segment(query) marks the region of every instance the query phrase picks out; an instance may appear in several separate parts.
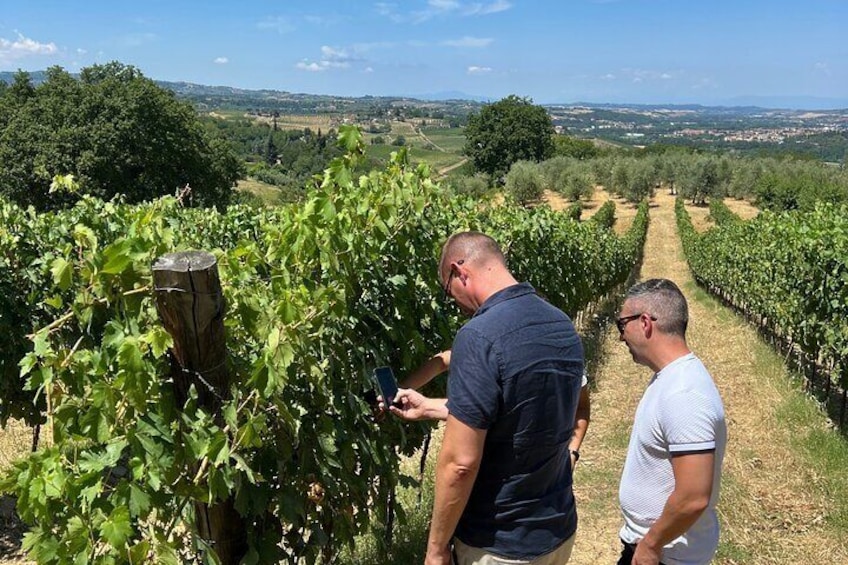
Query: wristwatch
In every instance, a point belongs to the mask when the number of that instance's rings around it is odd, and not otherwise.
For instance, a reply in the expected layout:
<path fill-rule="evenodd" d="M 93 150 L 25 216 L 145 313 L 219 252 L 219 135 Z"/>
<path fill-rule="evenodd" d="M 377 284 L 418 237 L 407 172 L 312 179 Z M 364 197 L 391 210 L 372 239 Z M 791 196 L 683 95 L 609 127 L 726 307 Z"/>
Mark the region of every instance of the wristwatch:
<path fill-rule="evenodd" d="M 580 454 L 579 450 L 570 450 L 570 453 L 574 455 L 575 463 L 579 460 L 580 456 Z"/>

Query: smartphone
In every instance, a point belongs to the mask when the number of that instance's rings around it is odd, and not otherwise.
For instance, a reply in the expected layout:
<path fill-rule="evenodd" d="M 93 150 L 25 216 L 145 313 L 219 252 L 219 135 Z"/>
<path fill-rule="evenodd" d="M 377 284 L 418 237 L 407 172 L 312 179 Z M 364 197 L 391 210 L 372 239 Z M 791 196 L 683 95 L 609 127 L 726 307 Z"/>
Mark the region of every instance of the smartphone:
<path fill-rule="evenodd" d="M 391 367 L 385 366 L 383 367 L 379 367 L 374 370 L 374 376 L 380 390 L 380 393 L 383 398 L 383 402 L 387 406 L 394 404 L 398 391 L 398 386 Z"/>

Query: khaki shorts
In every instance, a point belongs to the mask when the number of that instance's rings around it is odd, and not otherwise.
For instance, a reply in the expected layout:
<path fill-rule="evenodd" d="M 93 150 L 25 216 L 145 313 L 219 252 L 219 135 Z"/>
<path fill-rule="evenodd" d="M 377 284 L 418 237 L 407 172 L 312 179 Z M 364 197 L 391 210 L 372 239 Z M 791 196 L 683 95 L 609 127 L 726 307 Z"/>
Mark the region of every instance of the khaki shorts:
<path fill-rule="evenodd" d="M 454 548 L 456 559 L 456 565 L 564 565 L 569 561 L 575 540 L 575 534 L 552 551 L 532 560 L 512 559 L 491 554 L 479 548 L 469 546 L 454 538 Z"/>

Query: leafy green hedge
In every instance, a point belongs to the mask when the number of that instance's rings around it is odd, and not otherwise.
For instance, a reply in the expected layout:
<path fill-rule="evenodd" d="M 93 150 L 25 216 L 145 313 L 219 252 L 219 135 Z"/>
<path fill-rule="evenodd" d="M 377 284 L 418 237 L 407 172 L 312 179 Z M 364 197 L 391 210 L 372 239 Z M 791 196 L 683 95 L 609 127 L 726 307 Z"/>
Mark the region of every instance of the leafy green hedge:
<path fill-rule="evenodd" d="M 695 278 L 700 284 L 741 310 L 775 335 L 801 350 L 810 363 L 824 364 L 832 381 L 844 388 L 848 385 L 848 207 L 841 205 L 818 204 L 812 212 L 764 212 L 752 220 L 725 222 L 703 234 L 696 233 L 682 202 L 679 198 L 675 208 L 685 254 Z"/>
<path fill-rule="evenodd" d="M 355 178 L 352 172 L 365 150 L 357 129 L 343 128 L 339 137 L 348 154 L 332 162 L 321 183 L 301 204 L 265 210 L 238 206 L 225 211 L 185 209 L 173 197 L 135 206 L 86 198 L 65 213 L 37 216 L 1 202 L 3 259 L 15 266 L 0 273 L 4 285 L 22 285 L 30 299 L 10 306 L 13 315 L 28 317 L 15 336 L 18 358 L 30 389 L 46 399 L 55 445 L 16 463 L 0 482 L 3 490 L 17 494 L 20 517 L 34 526 L 24 544 L 39 563 L 180 562 L 202 548 L 190 510 L 194 501 L 212 502 L 233 495 L 236 507 L 248 522 L 249 563 L 303 560 L 313 562 L 352 542 L 354 535 L 387 522 L 390 494 L 401 479 L 398 453 L 409 455 L 420 447 L 429 427 L 373 417 L 371 368 L 387 363 L 403 374 L 449 343 L 460 322 L 442 303 L 436 264 L 442 241 L 459 229 L 487 231 L 505 246 L 511 268 L 571 315 L 624 281 L 640 254 L 647 224 L 647 205 L 623 239 L 595 224 L 579 224 L 543 206 L 535 211 L 509 205 L 481 209 L 478 202 L 448 194 L 431 181 L 426 166 L 411 168 L 402 149 L 383 170 Z M 216 254 L 227 307 L 225 321 L 233 385 L 220 425 L 191 399 L 181 411 L 174 404 L 167 351 L 172 342 L 158 320 L 151 291 L 151 264 L 162 254 L 183 249 L 206 249 Z M 25 245 L 18 237 L 27 224 L 37 236 Z M 20 337 L 35 328 L 31 341 Z"/>
<path fill-rule="evenodd" d="M 709 205 L 710 216 L 717 225 L 724 225 L 730 223 L 737 223 L 743 220 L 729 209 L 722 199 L 718 198 L 710 198 Z"/>

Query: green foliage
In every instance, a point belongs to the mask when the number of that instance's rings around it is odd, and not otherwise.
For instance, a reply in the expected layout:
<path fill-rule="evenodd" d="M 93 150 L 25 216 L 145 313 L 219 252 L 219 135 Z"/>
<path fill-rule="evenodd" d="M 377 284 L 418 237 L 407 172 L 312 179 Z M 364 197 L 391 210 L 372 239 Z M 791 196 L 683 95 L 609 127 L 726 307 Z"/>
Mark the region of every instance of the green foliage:
<path fill-rule="evenodd" d="M 592 174 L 588 165 L 570 157 L 557 156 L 543 162 L 540 166 L 545 185 L 550 189 L 572 200 L 591 197 L 594 190 Z"/>
<path fill-rule="evenodd" d="M 758 172 L 753 190 L 753 196 L 758 207 L 776 211 L 799 209 L 810 211 L 818 202 L 843 203 L 848 202 L 848 171 L 839 168 L 826 166 L 821 164 L 801 161 L 785 161 L 761 160 L 763 168 Z"/>
<path fill-rule="evenodd" d="M 554 153 L 556 156 L 571 157 L 580 160 L 590 159 L 599 156 L 601 152 L 597 146 L 592 141 L 576 138 L 566 135 L 556 135 L 553 137 L 554 145 Z"/>
<path fill-rule="evenodd" d="M 564 212 L 567 217 L 575 221 L 579 221 L 581 218 L 583 210 L 582 202 L 575 202 L 567 208 Z"/>
<path fill-rule="evenodd" d="M 732 212 L 722 200 L 718 198 L 711 198 L 709 204 L 710 216 L 716 224 L 721 225 L 736 223 L 743 221 L 739 216 Z"/>
<path fill-rule="evenodd" d="M 678 199 L 676 211 L 685 254 L 696 280 L 707 289 L 733 304 L 774 333 L 798 345 L 810 359 L 823 360 L 829 367 L 830 377 L 844 387 L 848 384 L 848 237 L 848 209 L 843 205 L 819 204 L 810 212 L 763 213 L 748 221 L 727 221 L 703 234 L 696 233 L 682 202 Z"/>
<path fill-rule="evenodd" d="M 477 174 L 473 175 L 459 175 L 449 178 L 445 183 L 451 187 L 453 191 L 459 194 L 475 198 L 483 197 L 491 192 L 490 181 L 486 175 Z"/>
<path fill-rule="evenodd" d="M 512 165 L 520 160 L 541 161 L 551 157 L 554 151 L 552 136 L 554 132 L 550 117 L 544 107 L 533 105 L 531 100 L 511 95 L 495 103 L 484 106 L 480 113 L 470 116 L 465 132 L 466 140 L 464 152 L 471 160 L 477 170 L 488 174 L 497 179 L 507 173 Z"/>
<path fill-rule="evenodd" d="M 527 161 L 517 161 L 512 166 L 506 176 L 505 183 L 505 192 L 522 205 L 537 201 L 542 197 L 544 189 L 540 172 L 537 164 Z"/>
<path fill-rule="evenodd" d="M 24 74 L 2 93 L 0 102 L 0 153 L 0 194 L 23 205 L 35 205 L 39 210 L 68 206 L 80 197 L 67 192 L 49 192 L 54 176 L 72 174 L 79 184 L 80 192 L 108 199 L 118 193 L 126 195 L 129 201 L 136 202 L 174 193 L 177 188 L 192 185 L 188 200 L 199 205 L 222 205 L 228 201 L 233 184 L 240 175 L 240 165 L 226 145 L 205 135 L 192 108 L 144 77 L 135 68 L 115 63 L 84 68 L 78 81 L 59 67 L 51 67 L 43 84 L 33 88 Z"/>
<path fill-rule="evenodd" d="M 720 191 L 721 183 L 721 178 L 717 160 L 713 157 L 702 157 L 687 162 L 679 179 L 680 193 L 682 197 L 690 199 L 695 204 L 703 205 L 709 197 L 720 197 L 724 194 Z"/>
<path fill-rule="evenodd" d="M 605 228 L 611 228 L 615 221 L 615 211 L 616 207 L 614 201 L 608 200 L 602 205 L 589 221 L 593 222 Z"/>
<path fill-rule="evenodd" d="M 0 200 L 2 257 L 17 268 L 0 270 L 0 285 L 20 285 L 25 302 L 0 305 L 20 319 L 2 343 L 3 358 L 19 364 L 29 390 L 46 399 L 53 425 L 54 445 L 20 461 L 0 480 L 0 489 L 17 494 L 19 514 L 33 527 L 24 544 L 38 563 L 178 563 L 204 546 L 197 536 L 193 504 L 233 497 L 236 508 L 246 519 L 251 561 L 266 562 L 330 559 L 357 535 L 387 522 L 389 494 L 401 483 L 398 453 L 408 455 L 421 446 L 427 427 L 374 416 L 367 397 L 374 394 L 369 370 L 384 363 L 406 373 L 449 342 L 460 321 L 444 310 L 435 265 L 442 242 L 454 231 L 479 228 L 503 243 L 511 269 L 571 315 L 624 282 L 640 252 L 647 224 L 646 205 L 623 239 L 595 224 L 574 222 L 545 206 L 529 209 L 509 204 L 482 210 L 477 201 L 442 190 L 429 179 L 427 166 L 409 167 L 406 151 L 397 152 L 384 170 L 356 175 L 365 147 L 357 130 L 343 127 L 338 137 L 347 154 L 333 161 L 302 203 L 274 208 L 187 209 L 170 196 L 140 206 L 85 197 L 65 212 L 39 215 Z M 195 382 L 185 406 L 176 407 L 167 351 L 172 341 L 160 324 L 151 288 L 151 264 L 163 253 L 187 249 L 214 250 L 228 310 L 225 319 L 233 384 L 218 418 L 202 410 L 195 399 L 202 382 Z"/>

